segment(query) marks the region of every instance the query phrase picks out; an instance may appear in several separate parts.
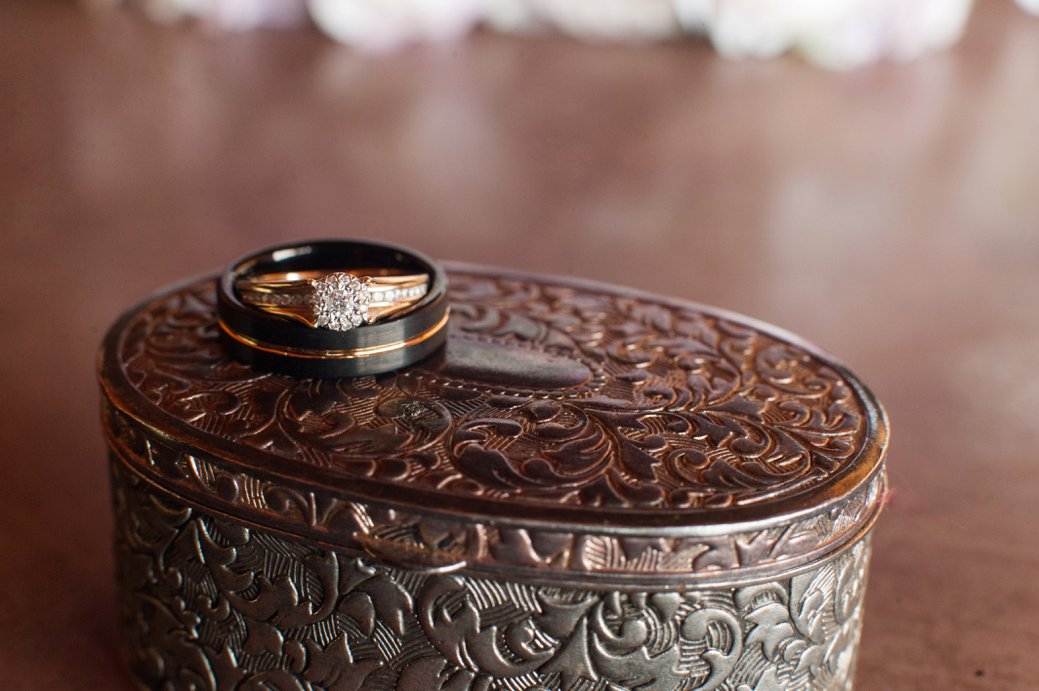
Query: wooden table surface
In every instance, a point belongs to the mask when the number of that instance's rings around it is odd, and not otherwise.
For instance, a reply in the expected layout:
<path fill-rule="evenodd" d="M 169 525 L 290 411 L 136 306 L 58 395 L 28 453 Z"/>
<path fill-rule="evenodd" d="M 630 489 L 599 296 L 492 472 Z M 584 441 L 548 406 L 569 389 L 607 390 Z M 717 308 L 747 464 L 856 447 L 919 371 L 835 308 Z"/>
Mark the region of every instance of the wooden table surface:
<path fill-rule="evenodd" d="M 223 265 L 251 248 L 292 238 L 358 234 L 413 245 L 435 256 L 610 281 L 714 304 L 779 324 L 836 353 L 875 389 L 892 417 L 891 502 L 877 529 L 857 687 L 866 690 L 1039 689 L 1039 84 L 1039 22 L 1002 1 L 988 0 L 974 14 L 965 39 L 954 50 L 905 65 L 886 64 L 840 75 L 792 61 L 729 63 L 698 42 L 638 47 L 590 46 L 559 38 L 478 35 L 459 45 L 411 50 L 386 58 L 361 58 L 308 30 L 227 37 L 156 27 L 125 13 L 92 17 L 62 2 L 8 2 L 0 6 L 0 343 L 3 391 L 0 420 L 0 686 L 5 689 L 128 689 L 117 654 L 108 484 L 93 368 L 98 339 L 121 310 L 164 284 Z"/>

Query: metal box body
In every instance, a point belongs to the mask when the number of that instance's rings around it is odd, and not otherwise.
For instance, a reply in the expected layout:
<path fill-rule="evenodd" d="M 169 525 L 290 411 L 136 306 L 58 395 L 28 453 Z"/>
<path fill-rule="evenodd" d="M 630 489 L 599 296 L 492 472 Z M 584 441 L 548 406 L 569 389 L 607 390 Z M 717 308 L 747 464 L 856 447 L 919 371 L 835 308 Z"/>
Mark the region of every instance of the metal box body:
<path fill-rule="evenodd" d="M 852 684 L 871 527 L 883 503 L 886 420 L 873 396 L 842 366 L 785 333 L 709 308 L 612 288 L 456 266 L 451 269 L 451 333 L 445 351 L 404 371 L 348 380 L 305 380 L 258 372 L 232 361 L 219 346 L 209 281 L 190 284 L 156 297 L 125 316 L 110 332 L 101 355 L 104 421 L 112 452 L 122 624 L 128 659 L 138 681 L 146 687 L 237 689 L 669 689 L 845 689 Z"/>

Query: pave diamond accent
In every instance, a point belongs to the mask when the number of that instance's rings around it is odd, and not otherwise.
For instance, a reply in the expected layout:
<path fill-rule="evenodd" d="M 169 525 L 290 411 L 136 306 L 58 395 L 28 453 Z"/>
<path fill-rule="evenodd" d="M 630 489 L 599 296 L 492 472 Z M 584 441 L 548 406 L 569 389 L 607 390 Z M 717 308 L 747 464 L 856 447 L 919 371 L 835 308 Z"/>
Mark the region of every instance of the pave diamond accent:
<path fill-rule="evenodd" d="M 368 308 L 371 298 L 368 285 L 351 274 L 336 272 L 310 281 L 313 292 L 309 300 L 315 311 L 317 326 L 339 331 L 346 331 L 371 321 Z"/>

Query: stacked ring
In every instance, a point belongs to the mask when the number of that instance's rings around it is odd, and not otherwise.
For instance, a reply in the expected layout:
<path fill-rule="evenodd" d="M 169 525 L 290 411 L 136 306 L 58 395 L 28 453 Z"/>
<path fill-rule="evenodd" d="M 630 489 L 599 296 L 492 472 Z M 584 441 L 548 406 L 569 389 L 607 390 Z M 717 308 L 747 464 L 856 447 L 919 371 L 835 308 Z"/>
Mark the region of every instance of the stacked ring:
<path fill-rule="evenodd" d="M 418 252 L 386 244 L 360 241 L 322 240 L 271 247 L 236 261 L 220 276 L 217 287 L 219 324 L 225 343 L 235 358 L 257 368 L 304 377 L 347 377 L 377 374 L 405 367 L 433 353 L 445 342 L 448 307 L 445 272 L 438 264 Z"/>

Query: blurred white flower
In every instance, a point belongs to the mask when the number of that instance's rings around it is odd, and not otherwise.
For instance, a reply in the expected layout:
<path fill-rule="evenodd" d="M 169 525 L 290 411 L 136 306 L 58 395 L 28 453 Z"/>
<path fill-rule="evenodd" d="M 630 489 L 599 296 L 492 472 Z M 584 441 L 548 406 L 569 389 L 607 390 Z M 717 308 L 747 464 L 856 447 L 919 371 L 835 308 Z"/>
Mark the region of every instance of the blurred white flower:
<path fill-rule="evenodd" d="M 531 5 L 524 0 L 486 0 L 483 13 L 482 21 L 495 30 L 510 32 L 520 32 L 538 28 L 538 19 Z"/>
<path fill-rule="evenodd" d="M 306 23 L 308 15 L 305 0 L 210 0 L 210 7 L 203 17 L 222 29 L 241 31 L 264 27 L 269 28 L 296 26 Z"/>
<path fill-rule="evenodd" d="M 803 37 L 795 48 L 812 61 L 830 68 L 847 68 L 887 58 L 904 61 L 918 58 L 926 53 L 947 48 L 959 40 L 963 33 L 972 5 L 972 0 L 890 0 L 886 2 L 859 0 L 857 8 L 842 17 L 833 17 L 830 23 L 819 26 L 814 33 Z"/>
<path fill-rule="evenodd" d="M 718 52 L 727 57 L 772 57 L 788 52 L 798 53 L 814 63 L 833 69 L 844 69 L 884 59 L 908 60 L 955 43 L 962 34 L 974 0 L 78 0 L 92 9 L 134 3 L 155 20 L 170 23 L 192 18 L 208 26 L 232 30 L 298 25 L 310 19 L 334 40 L 371 52 L 385 52 L 405 44 L 459 39 L 482 22 L 498 30 L 515 32 L 549 27 L 580 38 L 607 40 L 662 40 L 683 34 L 707 34 Z M 1015 0 L 1022 9 L 1039 14 L 1039 0 Z"/>
<path fill-rule="evenodd" d="M 706 33 L 707 23 L 716 0 L 672 0 L 673 6 L 680 25 L 687 32 L 693 34 Z"/>
<path fill-rule="evenodd" d="M 173 23 L 200 16 L 208 4 L 208 0 L 141 0 L 139 4 L 147 16 L 155 21 L 163 23 Z"/>
<path fill-rule="evenodd" d="M 729 57 L 773 57 L 792 49 L 817 64 L 834 69 L 845 69 L 887 58 L 909 60 L 930 51 L 948 47 L 961 37 L 973 0 L 712 0 L 674 0 L 679 19 L 690 29 L 705 28 L 718 52 Z"/>
<path fill-rule="evenodd" d="M 472 29 L 482 17 L 484 0 L 308 0 L 312 19 L 324 32 L 337 41 L 371 52 L 384 52 L 411 42 L 437 42 L 460 38 Z"/>
<path fill-rule="evenodd" d="M 485 19 L 492 26 L 500 30 L 513 31 L 544 27 L 552 27 L 574 36 L 592 39 L 622 39 L 639 40 L 667 38 L 681 34 L 681 28 L 671 0 L 487 0 Z"/>
<path fill-rule="evenodd" d="M 138 3 L 149 17 L 163 23 L 172 23 L 192 19 L 200 21 L 215 28 L 232 31 L 246 31 L 259 28 L 277 28 L 301 25 L 307 21 L 307 10 L 305 0 L 140 0 Z"/>

